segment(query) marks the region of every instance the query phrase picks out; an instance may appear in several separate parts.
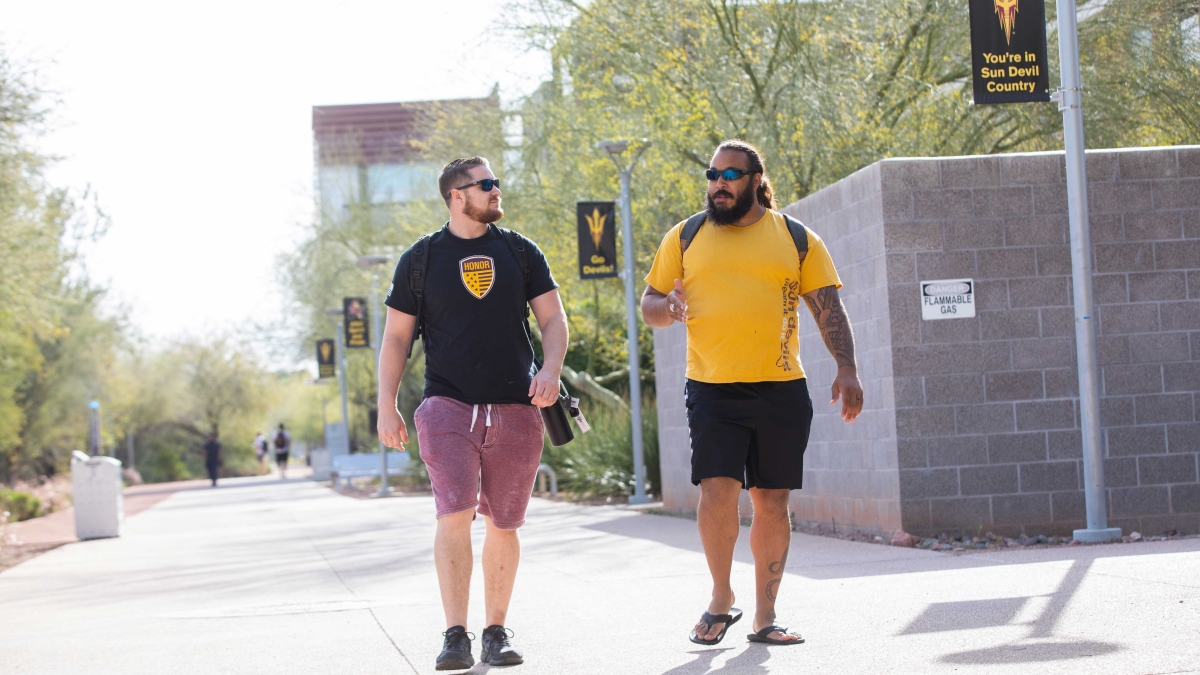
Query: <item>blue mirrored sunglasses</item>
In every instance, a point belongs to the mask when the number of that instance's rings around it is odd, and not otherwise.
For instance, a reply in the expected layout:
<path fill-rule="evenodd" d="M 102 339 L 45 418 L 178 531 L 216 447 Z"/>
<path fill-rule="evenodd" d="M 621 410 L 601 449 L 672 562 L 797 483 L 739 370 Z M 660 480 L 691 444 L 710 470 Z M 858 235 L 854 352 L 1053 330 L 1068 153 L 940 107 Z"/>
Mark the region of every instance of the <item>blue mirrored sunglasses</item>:
<path fill-rule="evenodd" d="M 722 170 L 718 170 L 713 168 L 708 168 L 705 173 L 706 177 L 709 181 L 715 181 L 719 178 L 728 181 L 737 180 L 746 175 L 757 173 L 756 171 L 743 170 L 735 168 L 727 168 Z"/>
<path fill-rule="evenodd" d="M 488 179 L 484 179 L 454 188 L 454 189 L 463 190 L 476 185 L 480 186 L 482 191 L 486 192 L 490 192 L 495 188 L 500 188 L 500 179 L 496 178 L 490 178 Z"/>

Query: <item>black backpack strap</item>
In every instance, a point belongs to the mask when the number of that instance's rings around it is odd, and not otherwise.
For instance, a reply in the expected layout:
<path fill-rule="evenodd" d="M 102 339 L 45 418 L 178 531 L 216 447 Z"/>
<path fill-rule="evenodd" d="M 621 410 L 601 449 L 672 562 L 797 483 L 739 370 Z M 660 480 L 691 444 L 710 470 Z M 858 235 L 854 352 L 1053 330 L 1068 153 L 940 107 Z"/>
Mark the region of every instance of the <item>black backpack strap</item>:
<path fill-rule="evenodd" d="M 802 266 L 808 251 L 808 229 L 798 220 L 789 215 L 781 213 L 784 217 L 790 234 L 795 245 L 798 255 L 800 263 Z"/>
<path fill-rule="evenodd" d="M 703 211 L 693 215 L 686 220 L 680 232 L 680 243 L 681 255 L 684 253 L 706 220 L 707 213 Z"/>
<path fill-rule="evenodd" d="M 425 332 L 423 311 L 425 282 L 427 275 L 429 247 L 431 235 L 427 234 L 417 240 L 411 248 L 409 279 L 411 290 L 416 300 L 416 322 L 406 358 L 411 359 L 414 344 Z"/>
<path fill-rule="evenodd" d="M 513 230 L 496 226 L 515 257 L 522 272 L 525 288 L 528 289 L 531 275 L 531 270 L 529 264 L 529 258 L 524 237 Z"/>

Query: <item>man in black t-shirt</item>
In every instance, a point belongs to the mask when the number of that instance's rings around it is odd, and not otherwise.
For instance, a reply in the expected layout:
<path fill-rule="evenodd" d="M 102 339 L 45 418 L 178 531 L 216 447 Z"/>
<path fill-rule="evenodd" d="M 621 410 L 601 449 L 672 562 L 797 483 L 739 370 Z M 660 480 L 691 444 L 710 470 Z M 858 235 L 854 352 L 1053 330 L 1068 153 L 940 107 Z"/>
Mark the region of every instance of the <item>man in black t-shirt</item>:
<path fill-rule="evenodd" d="M 493 666 L 522 663 L 522 654 L 512 646 L 505 620 L 520 555 L 517 527 L 522 526 L 540 458 L 544 429 L 538 408 L 556 404 L 568 336 L 565 313 L 544 255 L 532 241 L 500 230 L 494 223 L 503 217 L 499 183 L 482 156 L 449 162 L 439 178 L 439 188 L 451 214 L 446 226 L 401 256 L 385 302 L 389 309 L 380 350 L 378 436 L 389 447 L 400 448 L 408 439 L 408 429 L 395 404 L 419 312 L 424 323 L 423 339 L 426 361 L 424 400 L 414 414 L 420 449 L 433 488 L 437 519 L 434 553 L 446 619 L 445 643 L 436 665 L 439 670 L 470 668 L 474 662 L 466 626 L 472 558 L 470 527 L 476 512 L 485 517 L 486 529 L 483 558 L 487 628 L 483 631 L 481 660 Z M 528 303 L 541 329 L 545 363 L 535 375 L 534 351 L 524 325 Z M 413 287 L 414 273 L 425 267 L 421 304 Z"/>

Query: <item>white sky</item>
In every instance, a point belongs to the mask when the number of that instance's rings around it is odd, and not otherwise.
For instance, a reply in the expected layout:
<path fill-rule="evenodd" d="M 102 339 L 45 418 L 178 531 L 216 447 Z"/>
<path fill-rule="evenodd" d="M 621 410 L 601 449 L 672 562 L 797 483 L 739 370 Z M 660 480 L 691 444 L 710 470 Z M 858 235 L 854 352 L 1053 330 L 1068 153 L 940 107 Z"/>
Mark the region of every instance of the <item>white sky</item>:
<path fill-rule="evenodd" d="M 282 303 L 275 270 L 275 255 L 293 248 L 312 209 L 311 105 L 484 96 L 497 81 L 505 98 L 530 91 L 548 72 L 548 62 L 541 53 L 526 53 L 500 31 L 504 0 L 364 0 L 333 2 L 60 2 L 52 0 L 0 0 L 0 37 L 9 55 L 40 62 L 42 84 L 59 95 L 56 129 L 42 145 L 63 159 L 50 175 L 55 183 L 81 190 L 90 183 L 113 222 L 108 234 L 87 256 L 90 276 L 111 287 L 114 301 L 131 308 L 134 326 L 154 339 L 227 328 L 249 318 L 266 322 L 279 315 Z"/>

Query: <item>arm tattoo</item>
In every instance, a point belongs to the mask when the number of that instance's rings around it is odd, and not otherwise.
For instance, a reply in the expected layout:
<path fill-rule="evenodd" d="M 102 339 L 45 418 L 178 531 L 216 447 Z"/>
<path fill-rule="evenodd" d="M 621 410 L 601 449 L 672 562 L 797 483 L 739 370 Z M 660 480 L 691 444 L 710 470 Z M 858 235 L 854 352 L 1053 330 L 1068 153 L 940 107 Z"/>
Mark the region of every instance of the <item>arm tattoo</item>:
<path fill-rule="evenodd" d="M 807 295 L 802 296 L 809 308 L 827 346 L 839 367 L 856 366 L 854 340 L 852 330 L 842 302 L 835 287 L 829 286 L 818 290 L 815 299 Z"/>

